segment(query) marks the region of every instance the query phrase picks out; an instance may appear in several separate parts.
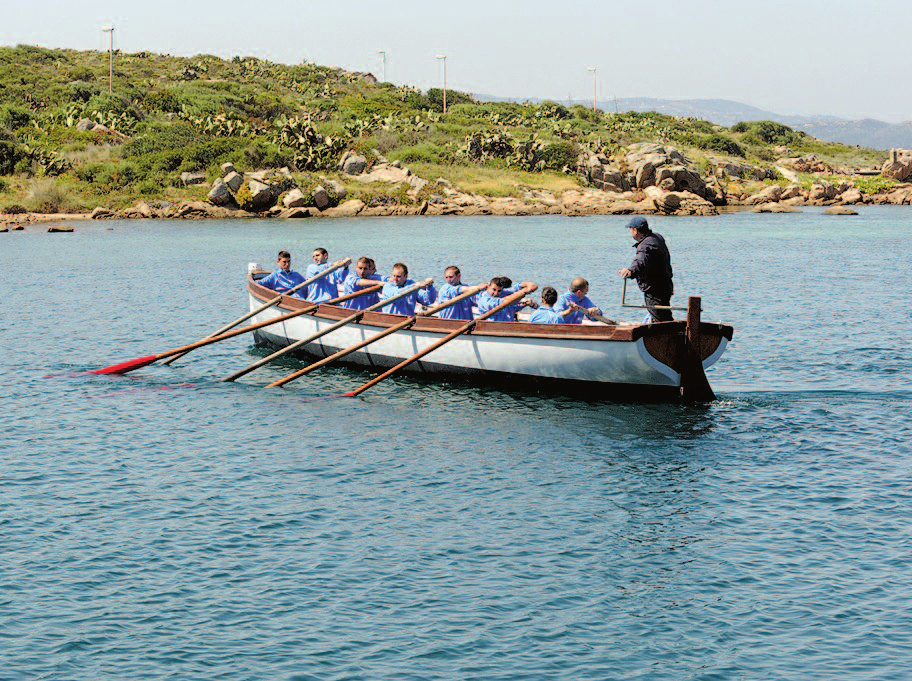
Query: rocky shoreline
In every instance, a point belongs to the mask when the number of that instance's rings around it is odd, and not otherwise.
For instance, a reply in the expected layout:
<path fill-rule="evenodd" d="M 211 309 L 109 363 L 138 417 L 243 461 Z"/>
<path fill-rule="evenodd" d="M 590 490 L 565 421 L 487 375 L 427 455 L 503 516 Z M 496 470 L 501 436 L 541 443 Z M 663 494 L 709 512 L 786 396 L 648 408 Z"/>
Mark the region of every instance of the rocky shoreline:
<path fill-rule="evenodd" d="M 619 164 L 598 153 L 579 158 L 576 172 L 584 186 L 563 191 L 559 196 L 544 189 L 519 188 L 515 197 L 492 197 L 463 191 L 444 178 L 431 182 L 415 175 L 399 163 L 381 159 L 369 166 L 365 158 L 348 151 L 338 165 L 344 182 L 317 176 L 302 186 L 287 168 L 240 174 L 230 163 L 222 166 L 224 176 L 213 181 L 206 201 L 144 201 L 120 212 L 99 206 L 90 213 L 49 215 L 29 214 L 0 216 L 0 231 L 14 230 L 23 224 L 84 219 L 185 219 L 268 218 L 283 219 L 431 215 L 477 216 L 482 215 L 520 216 L 558 214 L 570 216 L 601 215 L 720 215 L 720 209 L 740 208 L 760 213 L 793 212 L 804 206 L 825 206 L 831 214 L 855 214 L 852 205 L 912 205 L 912 151 L 894 151 L 879 173 L 895 181 L 888 192 L 868 195 L 856 186 L 852 172 L 831 168 L 812 155 L 779 159 L 770 169 L 719 160 L 702 175 L 689 165 L 681 153 L 671 146 L 647 143 L 632 145 Z M 396 188 L 367 196 L 368 200 L 349 198 L 346 185 Z M 182 180 L 186 186 L 207 181 L 204 173 L 185 173 Z M 815 176 L 809 189 L 796 182 L 799 172 Z M 836 175 L 845 177 L 837 184 L 822 178 Z M 745 188 L 752 183 L 763 188 L 750 194 Z"/>

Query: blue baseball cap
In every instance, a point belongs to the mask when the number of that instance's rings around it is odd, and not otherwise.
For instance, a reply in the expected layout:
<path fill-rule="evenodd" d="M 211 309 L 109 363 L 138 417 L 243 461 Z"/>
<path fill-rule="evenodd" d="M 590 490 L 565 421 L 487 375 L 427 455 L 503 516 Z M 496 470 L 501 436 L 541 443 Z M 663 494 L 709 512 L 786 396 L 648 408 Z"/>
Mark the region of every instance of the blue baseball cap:
<path fill-rule="evenodd" d="M 627 228 L 636 229 L 639 231 L 649 231 L 648 221 L 642 216 L 635 216 L 628 222 L 626 226 Z"/>

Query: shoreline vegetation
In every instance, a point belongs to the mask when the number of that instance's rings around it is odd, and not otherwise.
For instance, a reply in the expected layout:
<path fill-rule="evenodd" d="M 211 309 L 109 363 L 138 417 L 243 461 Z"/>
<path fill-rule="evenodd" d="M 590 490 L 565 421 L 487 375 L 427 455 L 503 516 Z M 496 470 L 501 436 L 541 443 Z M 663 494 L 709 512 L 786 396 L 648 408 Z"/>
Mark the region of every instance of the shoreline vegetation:
<path fill-rule="evenodd" d="M 207 55 L 186 58 L 143 52 L 114 55 L 113 81 L 109 83 L 109 53 L 22 46 L 0 48 L 0 231 L 31 222 L 80 218 L 288 218 L 399 215 L 465 215 L 606 214 L 715 215 L 734 206 L 761 212 L 792 212 L 805 205 L 828 206 L 831 212 L 851 214 L 854 204 L 912 204 L 912 151 L 868 149 L 821 141 L 771 120 L 744 122 L 728 127 L 655 113 L 613 113 L 550 102 L 540 104 L 480 103 L 467 94 L 449 90 L 432 89 L 427 92 L 377 81 L 375 76 L 307 63 L 291 66 L 245 56 L 227 60 Z"/>

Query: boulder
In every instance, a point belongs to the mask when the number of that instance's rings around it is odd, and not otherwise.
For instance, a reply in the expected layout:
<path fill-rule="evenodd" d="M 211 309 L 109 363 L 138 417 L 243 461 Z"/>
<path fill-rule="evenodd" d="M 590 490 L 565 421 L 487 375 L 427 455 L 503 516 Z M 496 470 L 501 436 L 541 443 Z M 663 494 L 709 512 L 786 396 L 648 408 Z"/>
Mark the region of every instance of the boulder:
<path fill-rule="evenodd" d="M 90 215 L 90 219 L 109 219 L 115 217 L 115 212 L 111 209 L 99 206 L 94 209 L 93 210 Z"/>
<path fill-rule="evenodd" d="M 320 213 L 317 209 L 310 207 L 292 207 L 279 210 L 274 216 L 274 217 L 281 219 L 299 219 L 312 217 Z"/>
<path fill-rule="evenodd" d="M 778 202 L 782 195 L 782 189 L 780 185 L 774 184 L 751 196 L 744 201 L 745 205 L 756 205 L 775 202 Z"/>
<path fill-rule="evenodd" d="M 293 188 L 284 195 L 282 202 L 285 208 L 299 208 L 308 206 L 311 203 L 299 188 Z"/>
<path fill-rule="evenodd" d="M 329 207 L 330 207 L 330 200 L 324 187 L 318 186 L 311 193 L 314 205 L 321 211 Z"/>
<path fill-rule="evenodd" d="M 343 184 L 335 180 L 330 179 L 325 181 L 325 183 L 330 190 L 335 194 L 337 202 L 343 201 L 347 195 L 347 190 Z"/>
<path fill-rule="evenodd" d="M 687 161 L 680 151 L 670 146 L 651 143 L 638 143 L 630 146 L 625 157 L 625 163 L 631 170 L 632 179 L 628 177 L 631 186 L 642 189 L 660 184 L 665 178 L 672 178 L 675 183 L 674 190 L 696 194 L 702 198 L 706 195 L 706 183 L 695 170 L 687 167 Z"/>
<path fill-rule="evenodd" d="M 235 171 L 232 170 L 225 176 L 224 181 L 232 193 L 237 193 L 243 183 L 243 177 Z"/>
<path fill-rule="evenodd" d="M 76 125 L 76 129 L 80 131 L 90 131 L 94 129 L 97 123 L 87 118 L 82 118 Z"/>
<path fill-rule="evenodd" d="M 912 178 L 912 151 L 906 150 L 899 150 L 893 149 L 889 158 L 881 168 L 881 175 L 903 182 Z"/>
<path fill-rule="evenodd" d="M 800 185 L 794 184 L 789 184 L 782 192 L 778 200 L 786 200 L 802 196 L 802 190 Z"/>
<path fill-rule="evenodd" d="M 224 180 L 218 177 L 213 183 L 211 189 L 206 198 L 214 205 L 223 206 L 233 202 L 233 196 Z"/>
<path fill-rule="evenodd" d="M 203 172 L 183 172 L 180 177 L 181 181 L 184 186 L 190 186 L 205 183 L 206 179 L 206 174 Z"/>
<path fill-rule="evenodd" d="M 656 211 L 668 215 L 718 215 L 718 212 L 713 204 L 694 193 L 685 191 L 677 192 L 664 192 L 659 187 L 651 186 L 644 189 L 645 196 L 654 203 Z"/>
<path fill-rule="evenodd" d="M 769 203 L 762 203 L 754 206 L 751 210 L 751 212 L 758 213 L 795 213 L 800 212 L 797 208 L 777 202 L 773 202 Z"/>
<path fill-rule="evenodd" d="M 849 205 L 863 202 L 863 193 L 858 189 L 852 186 L 852 188 L 844 192 L 839 196 L 840 202 L 844 205 Z"/>
<path fill-rule="evenodd" d="M 361 212 L 365 207 L 364 201 L 352 199 L 341 203 L 338 207 L 330 208 L 320 213 L 320 217 L 353 217 Z"/>
<path fill-rule="evenodd" d="M 367 159 L 360 155 L 354 153 L 346 152 L 341 163 L 341 168 L 342 172 L 348 175 L 360 175 L 367 168 Z"/>
<path fill-rule="evenodd" d="M 858 215 L 858 212 L 850 208 L 843 206 L 831 206 L 824 211 L 824 215 Z"/>
<path fill-rule="evenodd" d="M 74 228 L 70 226 L 64 225 L 54 225 L 47 227 L 47 233 L 70 233 L 74 232 Z"/>
<path fill-rule="evenodd" d="M 808 154 L 800 157 L 779 159 L 778 164 L 796 172 L 809 173 L 820 173 L 833 175 L 834 172 L 832 167 L 824 162 L 815 154 Z"/>
<path fill-rule="evenodd" d="M 808 199 L 813 202 L 822 202 L 834 200 L 836 196 L 836 187 L 829 182 L 823 180 L 819 180 L 813 184 L 809 192 Z"/>
<path fill-rule="evenodd" d="M 230 162 L 226 162 L 221 165 L 221 169 L 224 175 L 226 176 L 232 173 L 236 172 L 235 166 Z"/>

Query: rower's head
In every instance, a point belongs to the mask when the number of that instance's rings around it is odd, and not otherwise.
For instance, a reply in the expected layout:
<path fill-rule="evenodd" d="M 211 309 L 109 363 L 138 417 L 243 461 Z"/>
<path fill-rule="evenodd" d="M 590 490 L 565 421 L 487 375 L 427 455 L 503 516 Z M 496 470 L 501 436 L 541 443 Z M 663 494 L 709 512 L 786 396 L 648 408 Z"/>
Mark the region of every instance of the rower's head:
<path fill-rule="evenodd" d="M 408 276 L 408 269 L 406 265 L 402 263 L 397 263 L 392 266 L 391 277 L 392 282 L 398 287 L 404 286 Z"/>
<path fill-rule="evenodd" d="M 635 216 L 627 223 L 627 227 L 630 231 L 631 236 L 636 242 L 640 241 L 651 233 L 651 230 L 646 219 L 641 216 Z"/>
<path fill-rule="evenodd" d="M 324 248 L 319 247 L 313 250 L 312 256 L 314 264 L 324 264 L 328 262 L 328 251 Z"/>
<path fill-rule="evenodd" d="M 487 293 L 493 297 L 502 297 L 504 289 L 510 287 L 512 284 L 512 280 L 507 277 L 495 277 L 490 280 L 487 289 Z"/>
<path fill-rule="evenodd" d="M 589 290 L 589 283 L 585 278 L 577 277 L 570 283 L 570 291 L 575 294 L 578 300 L 582 300 L 587 294 Z"/>
<path fill-rule="evenodd" d="M 543 303 L 550 307 L 554 305 L 557 301 L 558 295 L 557 291 L 552 287 L 545 287 L 542 291 L 541 298 Z"/>
<path fill-rule="evenodd" d="M 455 286 L 461 285 L 461 273 L 460 269 L 456 266 L 450 266 L 445 269 L 445 278 L 448 284 Z"/>
<path fill-rule="evenodd" d="M 371 274 L 372 274 L 372 262 L 370 258 L 365 257 L 361 257 L 357 262 L 355 269 L 357 274 L 360 278 L 365 278 Z"/>
<path fill-rule="evenodd" d="M 282 271 L 288 272 L 291 268 L 291 253 L 285 250 L 278 251 L 277 263 Z"/>

